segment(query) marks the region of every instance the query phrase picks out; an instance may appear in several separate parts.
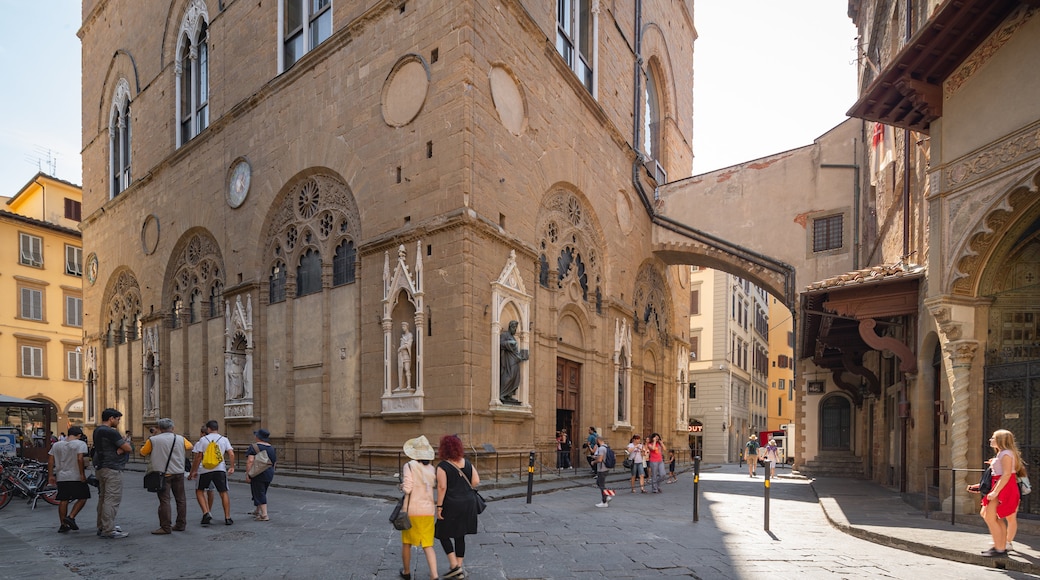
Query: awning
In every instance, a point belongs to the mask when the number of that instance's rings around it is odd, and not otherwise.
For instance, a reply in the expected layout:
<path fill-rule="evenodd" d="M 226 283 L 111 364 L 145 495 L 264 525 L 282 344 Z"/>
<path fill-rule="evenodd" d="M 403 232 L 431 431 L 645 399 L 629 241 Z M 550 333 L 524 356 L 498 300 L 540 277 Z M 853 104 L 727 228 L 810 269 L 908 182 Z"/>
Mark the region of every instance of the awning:
<path fill-rule="evenodd" d="M 1022 4 L 1040 6 L 1040 0 L 946 0 L 907 43 L 892 62 L 888 63 L 847 114 L 853 117 L 927 133 L 931 122 L 942 116 L 943 84 L 1013 11 Z"/>
<path fill-rule="evenodd" d="M 18 398 L 1 394 L 0 395 L 0 406 L 32 406 L 45 407 L 49 404 L 42 402 Z"/>
<path fill-rule="evenodd" d="M 926 271 L 923 266 L 896 264 L 873 267 L 848 273 L 811 284 L 801 295 L 801 317 L 802 339 L 800 351 L 803 358 L 810 358 L 817 367 L 831 371 L 834 383 L 849 392 L 858 405 L 866 392 L 880 396 L 880 381 L 872 371 L 863 367 L 863 354 L 875 350 L 892 351 L 900 361 L 899 370 L 908 373 L 917 373 L 916 357 L 910 347 L 902 341 L 886 334 L 886 327 L 902 324 L 899 318 L 914 315 L 918 312 L 920 281 Z"/>

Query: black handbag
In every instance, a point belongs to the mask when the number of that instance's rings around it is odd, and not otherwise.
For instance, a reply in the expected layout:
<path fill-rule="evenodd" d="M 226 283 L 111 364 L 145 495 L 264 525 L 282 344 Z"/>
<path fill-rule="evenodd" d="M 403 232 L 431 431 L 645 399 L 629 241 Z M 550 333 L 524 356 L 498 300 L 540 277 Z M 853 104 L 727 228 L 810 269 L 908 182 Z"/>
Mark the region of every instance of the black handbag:
<path fill-rule="evenodd" d="M 407 530 L 411 528 L 411 522 L 405 505 L 406 499 L 411 497 L 407 494 L 399 499 L 389 518 L 390 522 L 396 530 Z"/>
<path fill-rule="evenodd" d="M 147 472 L 144 476 L 144 486 L 147 491 L 155 493 L 159 492 L 163 489 L 165 477 L 163 473 L 158 471 L 153 471 L 151 472 Z"/>
<path fill-rule="evenodd" d="M 982 475 L 979 484 L 979 493 L 983 495 L 989 494 L 992 490 L 992 477 L 993 475 L 991 466 L 987 466 Z"/>
<path fill-rule="evenodd" d="M 626 469 L 631 470 L 634 465 L 634 461 L 630 458 L 626 458 L 623 462 L 623 467 Z"/>
<path fill-rule="evenodd" d="M 151 471 L 146 473 L 143 481 L 145 489 L 149 492 L 157 493 L 163 490 L 165 483 L 165 474 L 172 458 L 173 446 L 177 444 L 177 437 L 175 436 L 173 444 L 171 446 L 170 453 L 163 471 Z"/>
<path fill-rule="evenodd" d="M 470 481 L 458 467 L 453 465 L 456 469 L 462 479 L 466 481 L 474 495 L 475 510 L 478 515 L 484 512 L 487 506 L 485 498 L 473 487 Z"/>

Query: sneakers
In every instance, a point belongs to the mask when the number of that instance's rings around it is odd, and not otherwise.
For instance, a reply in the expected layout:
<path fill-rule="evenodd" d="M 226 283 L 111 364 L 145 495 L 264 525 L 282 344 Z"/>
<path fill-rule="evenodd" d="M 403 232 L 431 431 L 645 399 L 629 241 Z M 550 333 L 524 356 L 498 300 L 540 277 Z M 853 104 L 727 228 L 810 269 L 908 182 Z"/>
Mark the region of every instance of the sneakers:
<path fill-rule="evenodd" d="M 464 576 L 464 572 L 461 566 L 456 566 L 458 567 L 451 568 L 448 572 L 441 576 L 441 578 L 451 578 L 462 577 Z"/>
<path fill-rule="evenodd" d="M 97 528 L 97 536 L 102 536 L 103 532 L 102 528 Z M 122 532 L 120 526 L 115 526 L 114 530 L 117 534 L 118 533 Z"/>
<path fill-rule="evenodd" d="M 607 495 L 606 500 L 607 504 L 608 503 L 613 500 L 613 496 L 609 495 Z"/>
<path fill-rule="evenodd" d="M 1008 551 L 1004 550 L 1005 551 L 996 550 L 995 547 L 992 547 L 987 550 L 982 552 L 981 555 L 985 557 L 991 557 L 1006 556 Z"/>
<path fill-rule="evenodd" d="M 603 502 L 595 504 L 595 507 L 600 508 L 604 508 L 608 507 L 609 504 L 606 502 Z"/>
<path fill-rule="evenodd" d="M 74 518 L 70 517 L 66 517 L 63 521 L 64 526 L 66 526 L 70 529 L 75 531 L 80 529 L 76 523 Z"/>
<path fill-rule="evenodd" d="M 128 533 L 120 531 L 116 531 L 111 534 L 102 534 L 100 537 L 104 539 L 120 539 L 128 537 L 129 535 Z"/>
<path fill-rule="evenodd" d="M 234 521 L 230 518 L 226 518 L 225 521 L 225 525 L 229 525 L 227 526 L 233 525 Z"/>
<path fill-rule="evenodd" d="M 201 525 L 208 525 L 212 522 L 212 518 L 211 514 L 207 512 L 203 516 L 201 521 Z"/>
<path fill-rule="evenodd" d="M 67 533 L 71 528 L 64 523 L 62 523 L 58 530 L 58 533 Z"/>

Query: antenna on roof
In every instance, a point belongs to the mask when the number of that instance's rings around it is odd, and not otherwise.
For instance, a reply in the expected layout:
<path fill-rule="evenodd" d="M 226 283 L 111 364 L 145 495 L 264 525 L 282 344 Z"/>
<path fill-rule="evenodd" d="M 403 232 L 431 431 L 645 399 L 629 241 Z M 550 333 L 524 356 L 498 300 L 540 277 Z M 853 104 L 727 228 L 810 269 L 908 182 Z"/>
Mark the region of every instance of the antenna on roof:
<path fill-rule="evenodd" d="M 35 154 L 29 154 L 24 156 L 25 161 L 35 166 L 39 172 L 44 172 L 52 176 L 56 176 L 57 166 L 57 153 L 51 149 L 40 146 L 35 146 L 34 149 Z"/>

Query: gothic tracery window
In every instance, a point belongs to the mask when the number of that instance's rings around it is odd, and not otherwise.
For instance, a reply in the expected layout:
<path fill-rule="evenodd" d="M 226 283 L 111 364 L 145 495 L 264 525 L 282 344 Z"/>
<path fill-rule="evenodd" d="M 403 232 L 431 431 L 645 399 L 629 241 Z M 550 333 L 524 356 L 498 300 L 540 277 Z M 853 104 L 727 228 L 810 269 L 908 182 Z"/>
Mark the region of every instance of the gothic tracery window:
<path fill-rule="evenodd" d="M 575 292 L 580 293 L 580 300 L 588 304 L 598 313 L 602 313 L 602 280 L 597 248 L 602 244 L 590 219 L 591 213 L 578 196 L 566 191 L 560 191 L 548 197 L 540 219 L 542 235 L 540 242 L 539 269 L 539 284 L 543 287 L 561 289 L 573 286 Z M 555 284 L 552 284 L 550 266 L 555 266 L 556 272 Z"/>
<path fill-rule="evenodd" d="M 319 292 L 323 289 L 322 268 L 322 256 L 332 256 L 332 287 L 353 283 L 356 277 L 357 253 L 354 241 L 360 229 L 360 220 L 355 201 L 344 184 L 337 178 L 324 174 L 315 174 L 300 180 L 291 187 L 274 213 L 268 227 L 269 283 L 269 304 L 286 300 L 285 280 L 294 280 L 296 285 L 293 298 Z"/>
<path fill-rule="evenodd" d="M 220 310 L 224 285 L 223 259 L 216 243 L 209 235 L 197 233 L 188 238 L 175 258 L 173 266 L 174 274 L 167 284 L 166 295 L 170 296 L 170 310 L 173 328 L 178 327 L 182 323 L 192 324 L 201 321 L 205 317 L 212 318 L 222 314 Z"/>
<path fill-rule="evenodd" d="M 209 60 L 208 17 L 206 3 L 202 0 L 193 0 L 189 6 L 182 21 L 178 41 L 178 60 L 175 67 L 177 100 L 178 146 L 185 144 L 207 128 L 209 119 L 208 100 Z"/>

